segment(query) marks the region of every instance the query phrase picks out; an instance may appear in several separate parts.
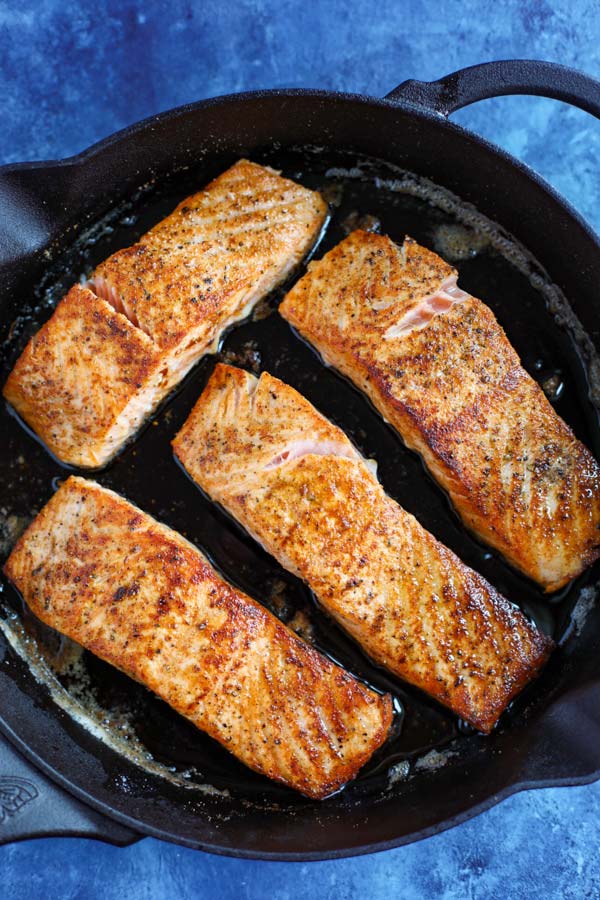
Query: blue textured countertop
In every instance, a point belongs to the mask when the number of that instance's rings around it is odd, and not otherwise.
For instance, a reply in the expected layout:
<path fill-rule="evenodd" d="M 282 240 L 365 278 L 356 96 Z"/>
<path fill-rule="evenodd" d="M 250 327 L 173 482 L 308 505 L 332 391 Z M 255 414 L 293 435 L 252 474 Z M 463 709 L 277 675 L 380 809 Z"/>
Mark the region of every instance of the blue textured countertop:
<path fill-rule="evenodd" d="M 74 2 L 54 0 L 35 2 L 0 2 L 0 90 L 2 113 L 0 163 L 67 156 L 141 117 L 203 97 L 259 87 L 312 86 L 382 95 L 406 78 L 433 79 L 466 65 L 494 58 L 527 57 L 554 60 L 600 77 L 600 24 L 597 0 L 550 2 L 546 0 L 464 0 L 361 3 L 356 0 L 331 0 L 321 3 L 257 0 L 190 2 Z M 412 846 L 363 858 L 303 865 L 251 862 L 213 857 L 147 839 L 121 850 L 87 840 L 41 840 L 0 848 L 0 898 L 85 898 L 161 900 L 192 897 L 229 898 L 411 898 L 595 898 L 600 896 L 600 785 L 523 793 L 456 829 Z M 503 98 L 463 110 L 455 119 L 509 150 L 547 178 L 599 230 L 600 124 L 580 111 L 540 98 Z"/>

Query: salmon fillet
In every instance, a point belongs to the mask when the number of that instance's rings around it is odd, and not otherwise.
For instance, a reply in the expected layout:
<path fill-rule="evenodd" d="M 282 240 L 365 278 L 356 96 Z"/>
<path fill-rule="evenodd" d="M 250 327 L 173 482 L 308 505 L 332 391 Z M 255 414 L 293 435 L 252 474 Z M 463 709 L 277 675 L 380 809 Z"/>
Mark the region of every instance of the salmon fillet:
<path fill-rule="evenodd" d="M 314 798 L 324 798 L 354 777 L 388 733 L 392 718 L 391 697 L 374 692 L 308 646 L 257 602 L 225 582 L 193 545 L 116 494 L 91 481 L 71 476 L 49 501 L 16 545 L 3 569 L 35 614 L 41 619 L 146 686 L 254 770 Z"/>
<path fill-rule="evenodd" d="M 218 364 L 201 397 L 174 442 L 175 454 L 200 487 L 234 516 L 280 563 L 307 583 L 321 604 L 375 661 L 432 696 L 481 731 L 489 732 L 507 704 L 537 673 L 551 652 L 552 642 L 532 626 L 521 613 L 480 576 L 466 566 L 386 494 L 368 465 L 344 434 L 292 388 L 264 372 L 259 379 L 239 369 Z"/>
<path fill-rule="evenodd" d="M 600 468 L 588 450 L 579 442 L 526 371 L 489 307 L 457 287 L 457 272 L 438 256 L 407 238 L 401 248 L 384 236 L 357 230 L 316 263 L 285 297 L 279 311 L 319 352 L 325 361 L 350 378 L 364 392 L 410 448 L 418 452 L 437 481 L 444 488 L 465 524 L 482 540 L 498 550 L 513 566 L 551 592 L 561 588 L 600 556 Z"/>
<path fill-rule="evenodd" d="M 285 279 L 316 241 L 325 219 L 326 205 L 320 195 L 284 178 L 271 169 L 242 159 L 200 192 L 188 198 L 131 247 L 118 251 L 96 269 L 87 285 L 72 288 L 49 320 L 27 345 L 4 387 L 4 396 L 53 453 L 64 463 L 95 469 L 109 461 L 202 355 L 215 349 L 224 329 L 248 315 L 255 304 Z"/>

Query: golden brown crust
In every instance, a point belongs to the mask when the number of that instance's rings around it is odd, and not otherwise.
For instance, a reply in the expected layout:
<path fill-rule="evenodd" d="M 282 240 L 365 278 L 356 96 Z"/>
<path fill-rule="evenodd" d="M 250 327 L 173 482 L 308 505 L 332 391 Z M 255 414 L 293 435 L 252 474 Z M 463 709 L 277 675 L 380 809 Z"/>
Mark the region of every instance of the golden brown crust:
<path fill-rule="evenodd" d="M 211 350 L 222 331 L 249 313 L 254 304 L 284 280 L 312 246 L 324 222 L 327 207 L 320 195 L 284 178 L 272 170 L 242 159 L 201 191 L 181 203 L 176 210 L 131 247 L 118 251 L 95 270 L 90 283 L 95 291 L 76 285 L 61 302 L 51 319 L 29 343 L 9 379 L 3 393 L 30 426 L 64 463 L 95 469 L 109 461 L 200 357 Z"/>
<path fill-rule="evenodd" d="M 19 414 L 58 458 L 73 465 L 93 467 L 102 463 L 105 451 L 114 452 L 114 446 L 110 439 L 111 430 L 137 394 L 160 379 L 161 355 L 151 340 L 106 302 L 81 285 L 75 285 L 58 305 L 52 317 L 28 343 L 5 384 L 3 394 Z"/>
<path fill-rule="evenodd" d="M 175 454 L 198 484 L 242 523 L 284 566 L 306 581 L 324 607 L 359 642 L 376 661 L 429 694 L 484 732 L 490 730 L 509 701 L 535 676 L 551 652 L 552 642 L 529 624 L 521 612 L 426 531 L 388 496 L 342 431 L 326 420 L 296 391 L 266 373 L 258 380 L 237 368 L 219 365 L 174 443 Z"/>
<path fill-rule="evenodd" d="M 323 258 L 291 290 L 280 307 L 281 314 L 336 367 L 359 386 L 410 447 L 419 452 L 469 528 L 504 555 L 516 567 L 550 591 L 560 588 L 600 556 L 600 468 L 588 451 L 560 419 L 535 381 L 528 375 L 489 307 L 469 295 L 419 328 L 394 335 L 393 329 L 427 297 L 435 294 L 454 272 L 438 256 L 408 239 L 401 249 L 385 236 L 356 231 Z"/>
<path fill-rule="evenodd" d="M 315 798 L 323 798 L 350 780 L 387 736 L 392 718 L 391 697 L 376 694 L 300 640 L 267 610 L 220 578 L 195 546 L 115 494 L 90 481 L 72 477 L 63 484 L 20 539 L 3 569 L 38 617 L 142 683 L 255 770 Z"/>

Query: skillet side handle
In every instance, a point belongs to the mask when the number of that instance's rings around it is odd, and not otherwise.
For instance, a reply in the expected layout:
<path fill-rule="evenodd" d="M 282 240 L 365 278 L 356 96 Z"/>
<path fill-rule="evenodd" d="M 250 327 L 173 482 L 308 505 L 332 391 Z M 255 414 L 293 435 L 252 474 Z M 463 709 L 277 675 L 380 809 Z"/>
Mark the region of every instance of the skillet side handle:
<path fill-rule="evenodd" d="M 51 162 L 35 164 L 17 164 L 0 167 L 0 207 L 2 214 L 0 221 L 0 271 L 44 249 L 65 226 L 72 214 L 73 202 L 71 166 L 64 164 Z"/>
<path fill-rule="evenodd" d="M 541 96 L 566 102 L 600 118 L 600 81 L 575 70 L 555 63 L 532 60 L 503 60 L 477 65 L 457 71 L 436 81 L 428 82 L 407 80 L 386 95 L 385 99 L 400 103 L 405 102 L 424 108 L 445 118 L 462 108 L 481 100 L 503 96 L 520 94 Z"/>
<path fill-rule="evenodd" d="M 27 839 L 55 836 L 68 837 L 86 837 L 105 841 L 118 846 L 127 846 L 140 839 L 140 835 L 94 811 L 53 783 L 16 751 L 4 736 L 0 733 L 0 845 Z"/>

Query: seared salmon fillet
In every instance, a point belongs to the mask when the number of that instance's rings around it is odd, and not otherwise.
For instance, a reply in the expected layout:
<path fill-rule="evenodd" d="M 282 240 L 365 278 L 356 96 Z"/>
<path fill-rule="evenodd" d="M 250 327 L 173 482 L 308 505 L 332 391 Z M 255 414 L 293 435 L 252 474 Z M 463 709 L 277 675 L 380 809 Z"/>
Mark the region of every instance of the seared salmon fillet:
<path fill-rule="evenodd" d="M 313 245 L 323 225 L 327 207 L 320 195 L 278 175 L 274 170 L 242 159 L 197 194 L 188 198 L 131 247 L 118 251 L 97 268 L 85 287 L 72 287 L 51 318 L 27 345 L 4 387 L 4 396 L 55 455 L 64 463 L 94 469 L 108 462 L 203 354 L 215 349 L 223 330 L 248 315 L 255 304 L 285 279 Z"/>
<path fill-rule="evenodd" d="M 551 592 L 560 589 L 600 556 L 600 468 L 588 450 L 579 442 L 526 371 L 489 307 L 457 287 L 457 272 L 438 256 L 407 238 L 401 248 L 384 236 L 357 230 L 317 262 L 286 296 L 279 312 L 317 349 L 325 361 L 351 379 L 364 392 L 410 448 L 419 453 L 469 529 L 503 555 L 513 566 Z"/>
<path fill-rule="evenodd" d="M 262 606 L 223 580 L 193 545 L 116 494 L 89 480 L 71 476 L 48 502 L 15 546 L 3 570 L 39 618 L 146 686 L 254 770 L 316 799 L 325 797 L 353 778 L 388 734 L 393 715 L 391 697 L 375 693 L 307 645 Z"/>
<path fill-rule="evenodd" d="M 234 516 L 281 564 L 306 582 L 324 608 L 350 633 L 375 661 L 426 692 L 480 730 L 488 733 L 507 704 L 537 673 L 551 652 L 552 642 L 532 626 L 521 613 L 480 576 L 466 566 L 385 493 L 371 469 L 346 436 L 292 388 L 264 372 L 259 379 L 239 369 L 219 364 L 174 443 L 175 454 L 200 487 Z"/>

